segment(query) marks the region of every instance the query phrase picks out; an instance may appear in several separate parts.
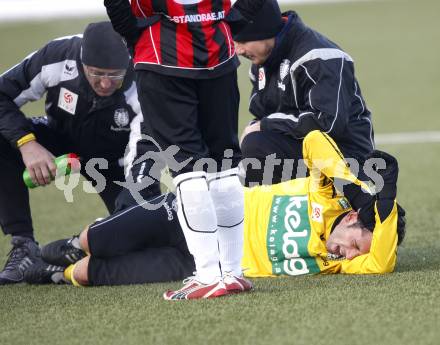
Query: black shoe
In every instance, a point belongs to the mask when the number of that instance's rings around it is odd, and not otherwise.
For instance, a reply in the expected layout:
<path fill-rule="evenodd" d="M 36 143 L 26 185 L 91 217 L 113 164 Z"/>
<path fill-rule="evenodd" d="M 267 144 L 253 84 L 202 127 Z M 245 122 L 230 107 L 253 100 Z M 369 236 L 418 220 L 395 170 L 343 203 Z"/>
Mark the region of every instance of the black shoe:
<path fill-rule="evenodd" d="M 42 258 L 45 262 L 53 265 L 66 267 L 77 262 L 86 256 L 86 253 L 82 250 L 77 248 L 74 244 L 79 245 L 79 237 L 77 236 L 71 237 L 73 238 L 55 241 L 48 244 L 42 248 Z"/>
<path fill-rule="evenodd" d="M 33 240 L 26 237 L 18 236 L 13 236 L 11 243 L 13 247 L 7 256 L 9 256 L 4 268 L 0 273 L 0 285 L 19 283 L 23 281 L 25 271 L 40 258 L 41 253 L 38 244 Z"/>
<path fill-rule="evenodd" d="M 47 284 L 51 283 L 60 284 L 66 283 L 66 280 L 64 278 L 64 272 L 65 268 L 60 266 L 50 265 L 46 263 L 41 259 L 38 260 L 24 272 L 24 281 L 30 284 Z"/>

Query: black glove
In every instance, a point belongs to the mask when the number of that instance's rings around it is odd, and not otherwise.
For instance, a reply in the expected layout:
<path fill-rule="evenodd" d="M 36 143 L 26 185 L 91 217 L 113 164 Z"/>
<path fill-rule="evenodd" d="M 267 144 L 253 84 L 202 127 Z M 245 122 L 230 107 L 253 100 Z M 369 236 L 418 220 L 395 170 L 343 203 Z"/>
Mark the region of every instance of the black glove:
<path fill-rule="evenodd" d="M 376 149 L 368 159 L 380 159 L 384 161 L 378 163 L 379 164 L 385 163 L 385 168 L 378 168 L 376 164 L 376 171 L 383 179 L 384 184 L 382 188 L 376 192 L 376 196 L 377 200 L 376 205 L 379 217 L 382 222 L 388 217 L 394 206 L 394 201 L 396 197 L 397 189 L 398 170 L 398 165 L 397 161 L 394 157 L 387 153 Z"/>
<path fill-rule="evenodd" d="M 383 151 L 375 150 L 368 159 L 383 159 L 385 162 L 385 168 L 381 169 L 375 168 L 376 172 L 382 177 L 384 181 L 384 185 L 382 189 L 376 192 L 377 199 L 390 199 L 394 200 L 396 198 L 398 173 L 399 172 L 398 163 L 395 157 Z"/>

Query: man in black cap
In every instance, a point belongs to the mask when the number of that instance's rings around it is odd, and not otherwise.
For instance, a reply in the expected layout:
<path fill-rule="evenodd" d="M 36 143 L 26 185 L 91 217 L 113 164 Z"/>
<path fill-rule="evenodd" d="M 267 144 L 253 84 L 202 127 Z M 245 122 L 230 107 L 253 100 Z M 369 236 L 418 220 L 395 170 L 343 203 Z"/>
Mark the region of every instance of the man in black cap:
<path fill-rule="evenodd" d="M 237 53 L 252 61 L 250 73 L 253 88 L 250 100 L 250 111 L 256 118 L 244 131 L 241 141 L 242 157 L 258 159 L 246 172 L 246 183 L 276 183 L 296 176 L 297 168 L 305 167 L 297 162 L 302 156 L 302 140 L 310 131 L 319 130 L 326 133 L 335 140 L 345 157 L 352 158 L 361 163 L 374 147 L 373 132 L 370 113 L 366 106 L 354 73 L 353 59 L 333 42 L 304 24 L 296 12 L 290 11 L 282 14 L 276 0 L 238 0 L 234 5 L 227 19 L 230 25 Z M 299 174 L 306 171 L 298 169 Z"/>
<path fill-rule="evenodd" d="M 129 53 L 123 40 L 113 29 L 108 21 L 88 25 L 83 35 L 55 39 L 0 76 L 0 224 L 4 233 L 12 236 L 12 248 L 4 269 L 0 273 L 0 284 L 17 283 L 23 280 L 23 272 L 39 254 L 39 248 L 34 239 L 28 191 L 22 179 L 23 169 L 27 169 L 34 184 L 43 186 L 51 183 L 56 173 L 54 157 L 71 152 L 78 154 L 82 161 L 82 173 L 88 180 L 92 181 L 110 213 L 115 211 L 115 201 L 122 188 L 113 181 L 124 181 L 124 163 L 129 171 L 132 167 L 129 161 L 124 162 L 124 154 L 129 140 L 137 141 L 136 133 L 140 133 L 140 124 L 143 119 L 138 100 Z M 46 116 L 27 118 L 19 108 L 28 102 L 41 99 L 46 94 L 45 108 Z M 93 158 L 102 158 L 100 162 L 89 160 Z M 125 157 L 134 157 L 133 152 Z"/>

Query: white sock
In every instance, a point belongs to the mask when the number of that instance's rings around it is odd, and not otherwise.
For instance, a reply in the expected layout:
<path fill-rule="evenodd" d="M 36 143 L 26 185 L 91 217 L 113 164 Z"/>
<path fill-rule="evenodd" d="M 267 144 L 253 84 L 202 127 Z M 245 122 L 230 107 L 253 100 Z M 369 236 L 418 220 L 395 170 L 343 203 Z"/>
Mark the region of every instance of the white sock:
<path fill-rule="evenodd" d="M 203 283 L 207 284 L 212 282 L 221 275 L 219 264 L 219 253 L 217 235 L 217 219 L 213 202 L 207 185 L 205 172 L 191 172 L 179 175 L 173 179 L 176 188 L 178 211 L 178 218 L 184 234 L 190 253 L 194 256 L 197 274 L 197 279 Z"/>
<path fill-rule="evenodd" d="M 223 273 L 230 272 L 234 275 L 238 276 L 242 276 L 241 261 L 243 254 L 243 242 L 244 198 L 243 188 L 237 176 L 238 169 L 231 169 L 217 174 L 208 174 L 208 181 L 210 193 L 214 203 L 217 216 L 218 226 L 218 236 L 221 268 Z"/>

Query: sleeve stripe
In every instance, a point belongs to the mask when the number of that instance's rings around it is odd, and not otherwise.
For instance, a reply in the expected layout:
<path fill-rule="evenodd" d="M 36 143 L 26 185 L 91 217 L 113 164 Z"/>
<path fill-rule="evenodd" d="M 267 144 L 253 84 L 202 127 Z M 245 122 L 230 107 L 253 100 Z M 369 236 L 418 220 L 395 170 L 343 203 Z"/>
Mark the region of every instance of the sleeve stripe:
<path fill-rule="evenodd" d="M 290 74 L 293 79 L 293 74 L 298 67 L 306 62 L 311 61 L 317 59 L 326 60 L 342 58 L 348 61 L 353 62 L 353 60 L 350 55 L 339 49 L 331 48 L 324 48 L 320 49 L 313 49 L 293 63 L 290 69 Z"/>
<path fill-rule="evenodd" d="M 363 114 L 365 110 L 365 106 L 363 100 L 362 101 L 362 97 L 359 96 L 357 92 L 358 92 L 358 88 L 356 80 L 354 83 L 355 89 L 354 95 L 358 98 L 362 106 L 362 110 L 360 114 L 358 116 L 358 120 L 359 120 L 361 115 Z"/>
<path fill-rule="evenodd" d="M 339 109 L 340 93 L 342 81 L 342 73 L 344 65 L 344 61 L 354 62 L 350 55 L 339 49 L 333 48 L 322 48 L 320 49 L 314 49 L 310 51 L 293 63 L 290 69 L 290 73 L 294 95 L 296 107 L 299 109 L 297 98 L 296 87 L 296 83 L 294 75 L 295 72 L 298 67 L 301 66 L 305 69 L 307 75 L 312 81 L 316 86 L 316 82 L 311 77 L 303 64 L 309 61 L 319 59 L 324 60 L 337 59 L 341 59 L 342 63 L 340 73 L 340 79 L 337 98 L 336 110 L 335 117 L 329 129 L 326 133 L 330 133 L 335 123 L 338 116 Z M 310 105 L 312 109 L 314 109 L 311 103 L 310 92 L 309 94 Z"/>
<path fill-rule="evenodd" d="M 267 118 L 270 119 L 274 119 L 289 120 L 294 122 L 297 123 L 302 116 L 308 115 L 312 115 L 315 113 L 311 112 L 305 112 L 300 114 L 299 113 L 298 117 L 295 116 L 290 114 L 278 113 L 274 113 L 268 116 Z"/>
<path fill-rule="evenodd" d="M 317 84 L 315 80 L 311 77 L 307 69 L 304 65 L 301 65 L 301 66 L 305 71 L 307 76 L 313 83 L 315 85 Z M 311 108 L 311 109 L 315 110 L 312 104 L 312 89 L 310 89 L 309 92 L 309 104 Z"/>
<path fill-rule="evenodd" d="M 342 74 L 344 66 L 344 58 L 341 58 L 341 63 L 340 76 L 340 80 L 338 90 L 337 100 L 336 105 L 336 111 L 335 116 L 332 123 L 330 129 L 325 133 L 330 133 L 337 119 L 339 111 L 340 94 L 342 82 Z"/>
<path fill-rule="evenodd" d="M 37 51 L 35 51 L 33 52 L 27 56 L 19 63 L 13 66 L 1 74 L 0 77 L 2 77 L 11 71 L 25 61 L 31 58 Z"/>
<path fill-rule="evenodd" d="M 141 124 L 143 121 L 143 116 L 137 94 L 135 81 L 132 85 L 125 93 L 126 100 L 128 105 L 130 105 L 134 112 L 137 114 L 130 124 L 131 131 L 128 145 L 124 159 L 125 175 L 127 177 L 133 165 L 133 162 L 137 154 L 137 142 L 142 139 L 141 130 Z"/>
<path fill-rule="evenodd" d="M 23 105 L 29 101 L 34 101 L 38 100 L 43 96 L 46 91 L 46 87 L 43 84 L 43 82 L 41 76 L 41 72 L 34 77 L 30 83 L 30 87 L 28 89 L 24 90 L 14 99 L 14 103 L 19 107 L 23 106 Z"/>

